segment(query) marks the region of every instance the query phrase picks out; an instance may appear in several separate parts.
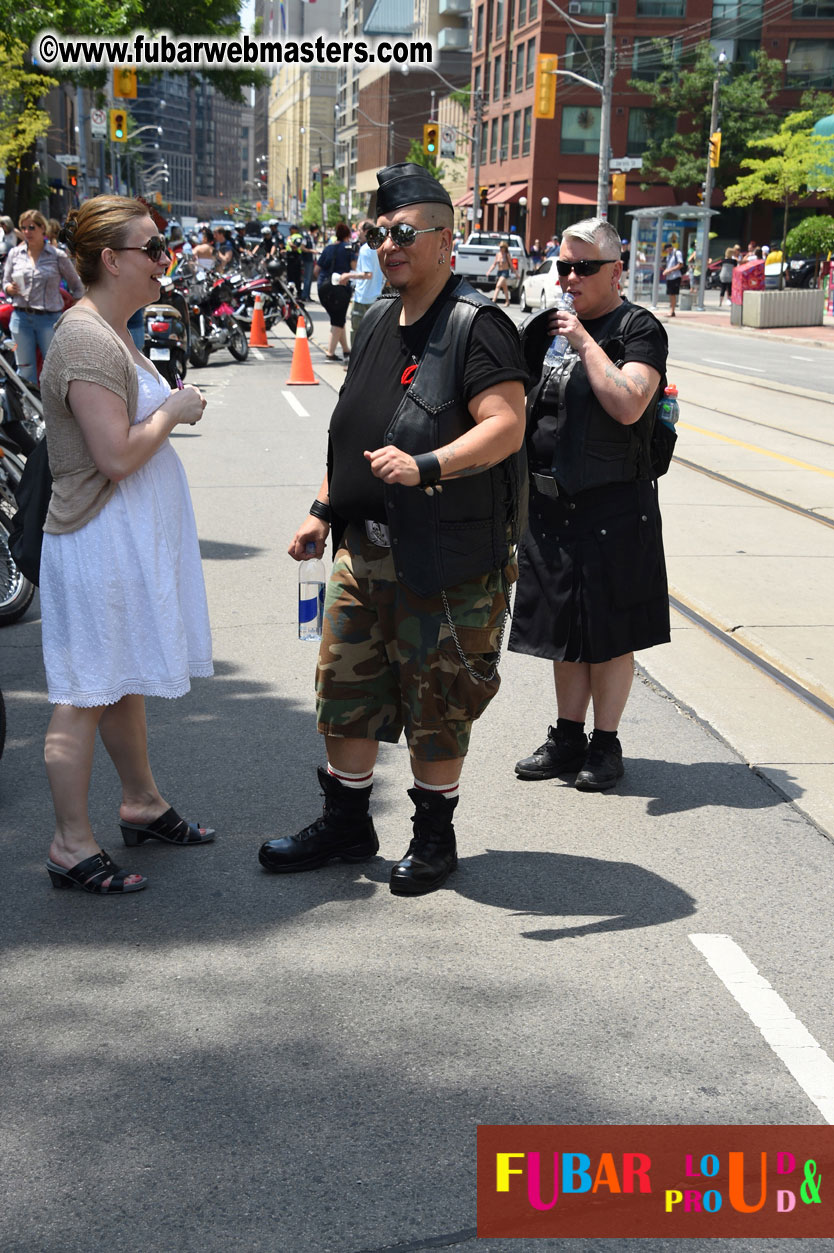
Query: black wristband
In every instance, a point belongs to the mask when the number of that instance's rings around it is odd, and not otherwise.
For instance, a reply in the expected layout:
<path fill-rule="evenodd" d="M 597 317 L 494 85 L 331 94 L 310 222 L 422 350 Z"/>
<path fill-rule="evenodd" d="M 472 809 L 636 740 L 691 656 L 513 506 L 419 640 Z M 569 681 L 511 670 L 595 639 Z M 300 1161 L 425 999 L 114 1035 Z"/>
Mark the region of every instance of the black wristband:
<path fill-rule="evenodd" d="M 317 499 L 315 499 L 308 511 L 310 515 L 315 517 L 329 524 L 331 523 L 332 517 L 331 509 L 329 505 Z"/>
<path fill-rule="evenodd" d="M 414 460 L 417 466 L 420 478 L 419 483 L 421 488 L 434 487 L 441 480 L 441 468 L 439 460 L 434 451 L 414 456 Z"/>

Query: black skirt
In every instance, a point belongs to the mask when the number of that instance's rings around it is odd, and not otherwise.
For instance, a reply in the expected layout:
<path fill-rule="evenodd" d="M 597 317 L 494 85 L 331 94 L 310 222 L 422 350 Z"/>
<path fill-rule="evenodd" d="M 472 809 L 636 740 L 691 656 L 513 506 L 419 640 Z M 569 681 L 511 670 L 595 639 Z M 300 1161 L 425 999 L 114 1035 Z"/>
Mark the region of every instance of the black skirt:
<path fill-rule="evenodd" d="M 655 488 L 648 480 L 595 488 L 570 498 L 549 499 L 531 487 L 529 521 L 520 552 L 520 569 L 508 649 L 557 661 L 599 663 L 670 640 L 668 593 L 660 516 Z"/>

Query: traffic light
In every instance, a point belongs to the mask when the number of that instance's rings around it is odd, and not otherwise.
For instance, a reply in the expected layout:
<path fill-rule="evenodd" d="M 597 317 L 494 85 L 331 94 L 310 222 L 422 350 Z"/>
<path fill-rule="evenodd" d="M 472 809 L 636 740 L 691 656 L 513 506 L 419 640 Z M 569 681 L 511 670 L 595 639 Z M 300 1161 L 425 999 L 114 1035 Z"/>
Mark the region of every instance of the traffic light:
<path fill-rule="evenodd" d="M 119 142 L 123 143 L 127 141 L 127 120 L 125 111 L 117 108 L 109 109 L 109 128 L 110 138 L 112 142 Z"/>
<path fill-rule="evenodd" d="M 112 86 L 114 98 L 128 98 L 135 99 L 137 95 L 137 71 L 131 68 L 113 67 Z"/>
<path fill-rule="evenodd" d="M 626 197 L 626 174 L 623 172 L 614 172 L 611 177 L 611 200 L 614 202 L 624 202 Z"/>
<path fill-rule="evenodd" d="M 556 72 L 558 68 L 558 56 L 554 54 L 539 54 L 537 58 L 534 92 L 534 117 L 538 119 L 552 119 L 555 115 L 555 108 L 557 84 Z"/>
<path fill-rule="evenodd" d="M 709 142 L 709 164 L 711 168 L 716 168 L 719 166 L 721 142 L 721 131 L 719 129 L 711 135 Z"/>
<path fill-rule="evenodd" d="M 706 188 L 704 183 L 702 183 L 700 188 L 697 193 L 697 197 L 698 203 L 702 205 L 705 199 L 705 194 Z"/>
<path fill-rule="evenodd" d="M 78 188 L 78 168 L 74 166 L 69 166 L 67 169 L 68 181 L 71 188 Z"/>
<path fill-rule="evenodd" d="M 438 151 L 438 145 L 439 129 L 437 124 L 433 123 L 423 125 L 423 150 L 425 154 L 436 158 Z"/>

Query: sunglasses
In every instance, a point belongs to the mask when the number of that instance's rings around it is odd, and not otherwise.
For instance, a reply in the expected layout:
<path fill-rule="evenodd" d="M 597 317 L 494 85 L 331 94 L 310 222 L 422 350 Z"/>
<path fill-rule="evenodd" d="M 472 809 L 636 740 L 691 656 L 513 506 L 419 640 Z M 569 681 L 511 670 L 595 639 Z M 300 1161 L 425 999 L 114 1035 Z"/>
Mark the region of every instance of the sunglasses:
<path fill-rule="evenodd" d="M 366 232 L 366 241 L 373 250 L 378 250 L 386 239 L 390 238 L 396 247 L 410 247 L 415 243 L 417 236 L 426 233 L 432 233 L 443 230 L 443 226 L 437 226 L 430 228 L 418 229 L 409 224 L 398 224 L 391 227 L 370 226 Z"/>
<path fill-rule="evenodd" d="M 140 251 L 146 253 L 151 262 L 155 263 L 159 261 L 162 256 L 168 254 L 168 249 L 166 240 L 161 236 L 156 236 L 149 240 L 143 246 L 137 246 L 125 247 L 113 249 L 113 251 Z"/>
<path fill-rule="evenodd" d="M 608 260 L 581 260 L 572 262 L 557 260 L 556 265 L 557 271 L 560 277 L 567 277 L 572 269 L 579 278 L 597 274 L 603 265 L 616 263 L 614 259 Z"/>

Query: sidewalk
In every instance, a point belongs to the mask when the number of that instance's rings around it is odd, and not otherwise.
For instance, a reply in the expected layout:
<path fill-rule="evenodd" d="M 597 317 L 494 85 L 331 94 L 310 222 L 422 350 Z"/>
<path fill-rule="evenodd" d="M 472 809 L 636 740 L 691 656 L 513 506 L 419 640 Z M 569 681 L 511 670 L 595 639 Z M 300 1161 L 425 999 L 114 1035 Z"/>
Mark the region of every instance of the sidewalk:
<path fill-rule="evenodd" d="M 705 294 L 705 311 L 696 310 L 682 311 L 678 304 L 675 321 L 681 325 L 703 329 L 727 331 L 732 334 L 780 342 L 797 342 L 816 347 L 834 348 L 834 316 L 826 312 L 822 326 L 761 328 L 730 326 L 730 304 L 726 301 L 720 310 L 718 306 L 718 292 L 708 290 Z M 654 312 L 663 320 L 669 319 L 668 303 L 662 298 Z M 637 296 L 636 301 L 651 308 L 649 301 Z"/>

